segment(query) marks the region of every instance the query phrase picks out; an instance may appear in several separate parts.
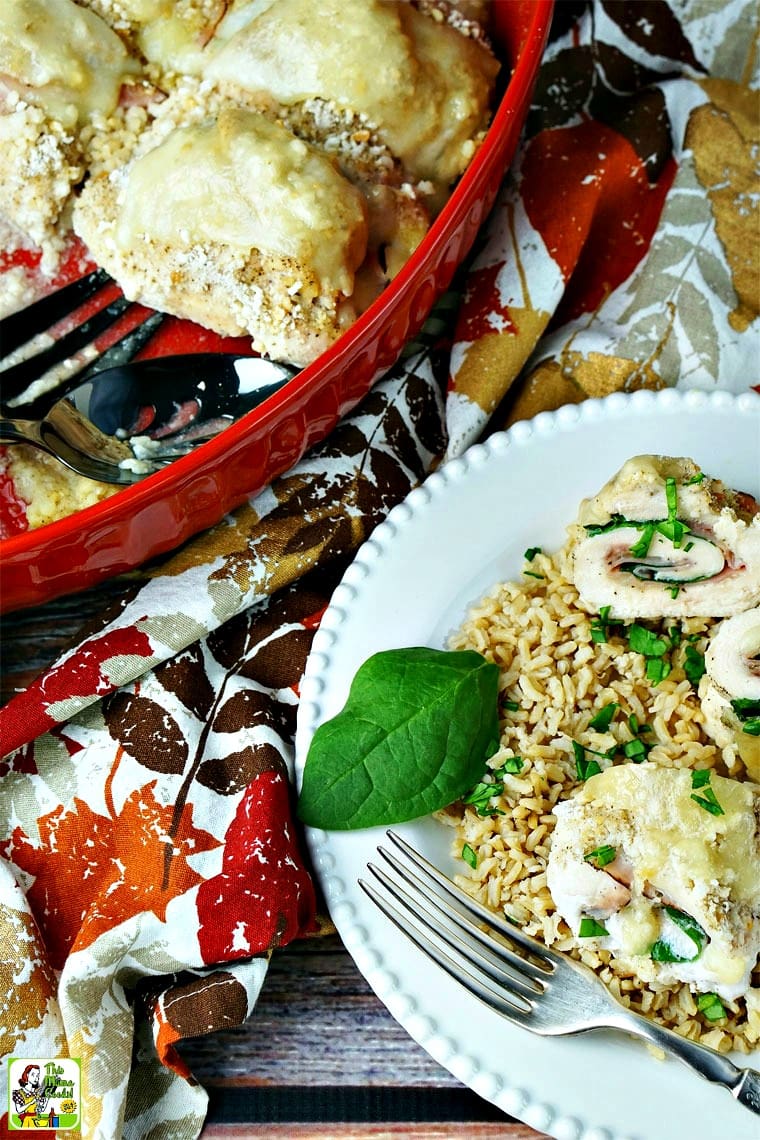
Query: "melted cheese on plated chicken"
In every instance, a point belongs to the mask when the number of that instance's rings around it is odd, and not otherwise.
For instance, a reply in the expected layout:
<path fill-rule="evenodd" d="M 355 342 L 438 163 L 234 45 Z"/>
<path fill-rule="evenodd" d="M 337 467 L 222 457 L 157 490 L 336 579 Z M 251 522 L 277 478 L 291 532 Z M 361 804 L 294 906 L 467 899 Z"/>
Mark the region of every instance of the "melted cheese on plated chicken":
<path fill-rule="evenodd" d="M 581 605 L 594 613 L 609 605 L 614 618 L 643 618 L 697 616 L 720 617 L 738 613 L 760 602 L 760 506 L 750 495 L 730 489 L 722 481 L 705 475 L 691 459 L 643 454 L 629 459 L 597 494 L 581 503 L 577 523 L 569 529 L 573 582 L 579 592 Z"/>
<path fill-rule="evenodd" d="M 646 981 L 687 982 L 696 990 L 717 992 L 729 1001 L 747 992 L 760 949 L 760 786 L 715 775 L 642 763 L 617 765 L 589 778 L 572 798 L 558 804 L 547 873 L 548 886 L 558 910 L 582 945 L 582 917 L 597 919 L 603 929 L 594 944 L 615 951 L 616 957 L 632 959 L 636 973 Z M 607 862 L 597 865 L 599 850 L 607 851 Z"/>
<path fill-rule="evenodd" d="M 108 114 L 116 107 L 123 81 L 140 70 L 138 62 L 130 58 L 121 40 L 96 14 L 68 0 L 3 0 L 3 13 L 0 22 L 0 70 L 5 84 L 13 87 L 25 101 L 41 107 L 65 126 L 80 124 L 95 112 Z"/>
<path fill-rule="evenodd" d="M 699 694 L 706 729 L 720 749 L 737 752 L 744 763 L 750 779 L 760 781 L 760 606 L 724 620 L 713 634 L 705 654 L 705 673 L 699 684 Z"/>

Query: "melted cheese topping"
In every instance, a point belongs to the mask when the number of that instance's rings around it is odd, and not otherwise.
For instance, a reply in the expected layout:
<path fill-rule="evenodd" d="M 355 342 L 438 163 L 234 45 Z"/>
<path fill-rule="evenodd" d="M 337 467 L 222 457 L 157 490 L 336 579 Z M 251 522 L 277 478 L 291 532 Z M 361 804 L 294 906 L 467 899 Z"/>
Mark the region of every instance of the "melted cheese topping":
<path fill-rule="evenodd" d="M 574 798 L 577 803 L 591 806 L 603 815 L 609 812 L 627 813 L 636 820 L 635 853 L 627 853 L 634 863 L 638 876 L 663 891 L 685 893 L 692 891 L 695 884 L 709 884 L 714 881 L 730 884 L 732 896 L 739 902 L 751 902 L 760 907 L 760 879 L 755 861 L 758 855 L 754 812 L 760 788 L 712 773 L 710 783 L 724 814 L 712 814 L 693 800 L 691 771 L 683 769 L 674 770 L 652 765 L 617 765 L 587 780 Z"/>
<path fill-rule="evenodd" d="M 558 805 L 547 879 L 556 907 L 575 932 L 583 913 L 601 917 L 609 936 L 601 944 L 626 956 L 641 957 L 635 968 L 644 978 L 649 974 L 686 981 L 700 989 L 714 989 L 731 1000 L 746 991 L 760 947 L 760 879 L 757 869 L 759 855 L 760 786 L 711 774 L 709 784 L 723 812 L 713 814 L 698 803 L 705 790 L 693 787 L 691 770 L 644 765 L 620 764 L 588 779 L 572 798 Z M 685 937 L 669 919 L 663 903 L 694 918 L 708 936 L 703 952 L 692 960 L 670 964 L 649 962 L 649 952 L 657 937 L 684 942 Z M 615 861 L 599 870 L 591 867 L 584 857 L 603 844 L 615 848 Z M 686 939 L 687 952 L 695 947 Z"/>
<path fill-rule="evenodd" d="M 244 251 L 255 249 L 310 264 L 324 291 L 351 294 L 354 273 L 364 256 L 367 238 L 366 207 L 361 194 L 339 174 L 332 162 L 278 125 L 253 112 L 231 109 L 222 111 L 216 120 L 173 131 L 164 142 L 133 162 L 125 179 L 115 237 L 117 246 L 126 251 L 140 238 L 185 247 L 214 240 Z"/>
<path fill-rule="evenodd" d="M 53 117 L 69 127 L 82 122 L 95 113 L 109 114 L 116 107 L 122 83 L 126 77 L 139 71 L 138 62 L 130 58 L 120 39 L 95 13 L 80 7 L 71 0 L 3 0 L 0 22 L 0 73 L 16 81 L 25 100 L 46 110 Z"/>
<path fill-rule="evenodd" d="M 447 185 L 463 170 L 473 153 L 472 137 L 485 125 L 491 84 L 499 67 L 488 51 L 480 44 L 424 16 L 404 0 L 369 0 L 351 5 L 351 19 L 347 20 L 344 0 L 259 0 L 234 6 L 215 32 L 214 49 L 203 69 L 206 77 L 236 85 L 252 92 L 267 92 L 282 104 L 291 105 L 318 96 L 365 116 L 414 176 Z"/>

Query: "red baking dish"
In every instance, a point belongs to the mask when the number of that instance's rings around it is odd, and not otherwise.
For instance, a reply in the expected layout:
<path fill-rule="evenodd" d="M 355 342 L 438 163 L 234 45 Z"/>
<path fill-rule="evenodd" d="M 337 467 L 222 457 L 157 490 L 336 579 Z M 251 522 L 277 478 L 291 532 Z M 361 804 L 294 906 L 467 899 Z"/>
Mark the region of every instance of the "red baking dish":
<path fill-rule="evenodd" d="M 393 365 L 406 341 L 418 331 L 437 297 L 446 289 L 492 205 L 501 179 L 513 156 L 527 111 L 551 20 L 552 0 L 494 0 L 494 38 L 508 81 L 487 136 L 447 204 L 408 263 L 378 299 L 335 344 L 269 400 L 210 441 L 145 480 L 67 518 L 0 541 L 0 612 L 41 603 L 85 588 L 169 550 L 213 524 L 290 467 L 362 398 L 380 375 Z"/>

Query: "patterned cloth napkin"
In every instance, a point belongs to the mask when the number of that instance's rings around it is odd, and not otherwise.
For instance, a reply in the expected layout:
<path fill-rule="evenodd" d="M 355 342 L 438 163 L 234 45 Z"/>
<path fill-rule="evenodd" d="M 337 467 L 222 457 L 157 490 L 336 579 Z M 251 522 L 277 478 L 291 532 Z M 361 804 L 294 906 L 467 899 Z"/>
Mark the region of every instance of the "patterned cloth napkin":
<path fill-rule="evenodd" d="M 208 1102 L 174 1047 L 180 1039 L 240 1023 L 252 1013 L 273 950 L 319 929 L 314 889 L 292 812 L 292 747 L 299 681 L 320 614 L 359 544 L 424 475 L 492 429 L 591 395 L 670 386 L 759 391 L 758 148 L 755 0 L 598 0 L 559 5 L 521 147 L 458 289 L 438 305 L 421 339 L 325 442 L 249 503 L 129 585 L 117 607 L 0 713 L 3 749 L 0 813 L 0 931 L 4 1057 L 81 1057 L 84 1134 L 92 1138 L 197 1137 Z"/>

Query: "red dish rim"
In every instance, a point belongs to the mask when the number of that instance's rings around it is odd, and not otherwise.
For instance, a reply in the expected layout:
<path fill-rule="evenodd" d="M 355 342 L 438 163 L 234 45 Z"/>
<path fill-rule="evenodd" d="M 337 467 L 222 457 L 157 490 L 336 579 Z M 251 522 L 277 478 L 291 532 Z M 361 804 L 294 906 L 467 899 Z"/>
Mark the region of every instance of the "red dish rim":
<path fill-rule="evenodd" d="M 431 266 L 436 274 L 422 304 L 426 311 L 449 283 L 461 255 L 468 250 L 495 196 L 503 172 L 514 151 L 527 110 L 550 25 L 554 0 L 494 0 L 494 8 L 517 18 L 523 26 L 513 38 L 520 42 L 517 60 L 484 141 L 420 246 L 387 289 L 339 340 L 267 402 L 191 453 L 142 481 L 68 517 L 2 541 L 0 547 L 0 612 L 35 604 L 82 588 L 135 566 L 174 547 L 218 520 L 290 466 L 365 394 L 377 378 L 391 366 L 406 341 L 409 329 L 401 338 L 391 322 L 400 297 L 420 279 L 424 287 L 432 282 L 426 272 Z M 219 495 L 224 507 L 209 514 L 207 506 L 192 520 L 181 501 L 210 473 L 223 471 L 224 462 L 252 444 L 251 432 L 254 427 L 259 441 L 266 440 L 287 414 L 300 411 L 338 376 L 343 384 L 348 369 L 355 366 L 362 349 L 375 345 L 374 374 L 326 411 L 327 430 L 323 421 L 315 430 L 306 423 L 301 442 L 287 464 L 268 471 L 264 480 L 254 478 L 252 489 Z M 100 542 L 93 551 L 88 550 L 88 527 L 104 539 L 129 523 L 134 512 L 164 499 L 182 507 L 175 532 L 158 537 L 144 550 L 128 552 L 129 540 L 125 535 L 120 543 Z M 84 565 L 65 567 L 60 573 L 35 580 L 33 556 L 79 534 Z M 419 303 L 411 332 L 417 331 L 426 315 Z M 456 245 L 459 234 L 460 256 L 445 262 L 450 245 Z M 114 556 L 103 561 L 103 552 Z"/>

